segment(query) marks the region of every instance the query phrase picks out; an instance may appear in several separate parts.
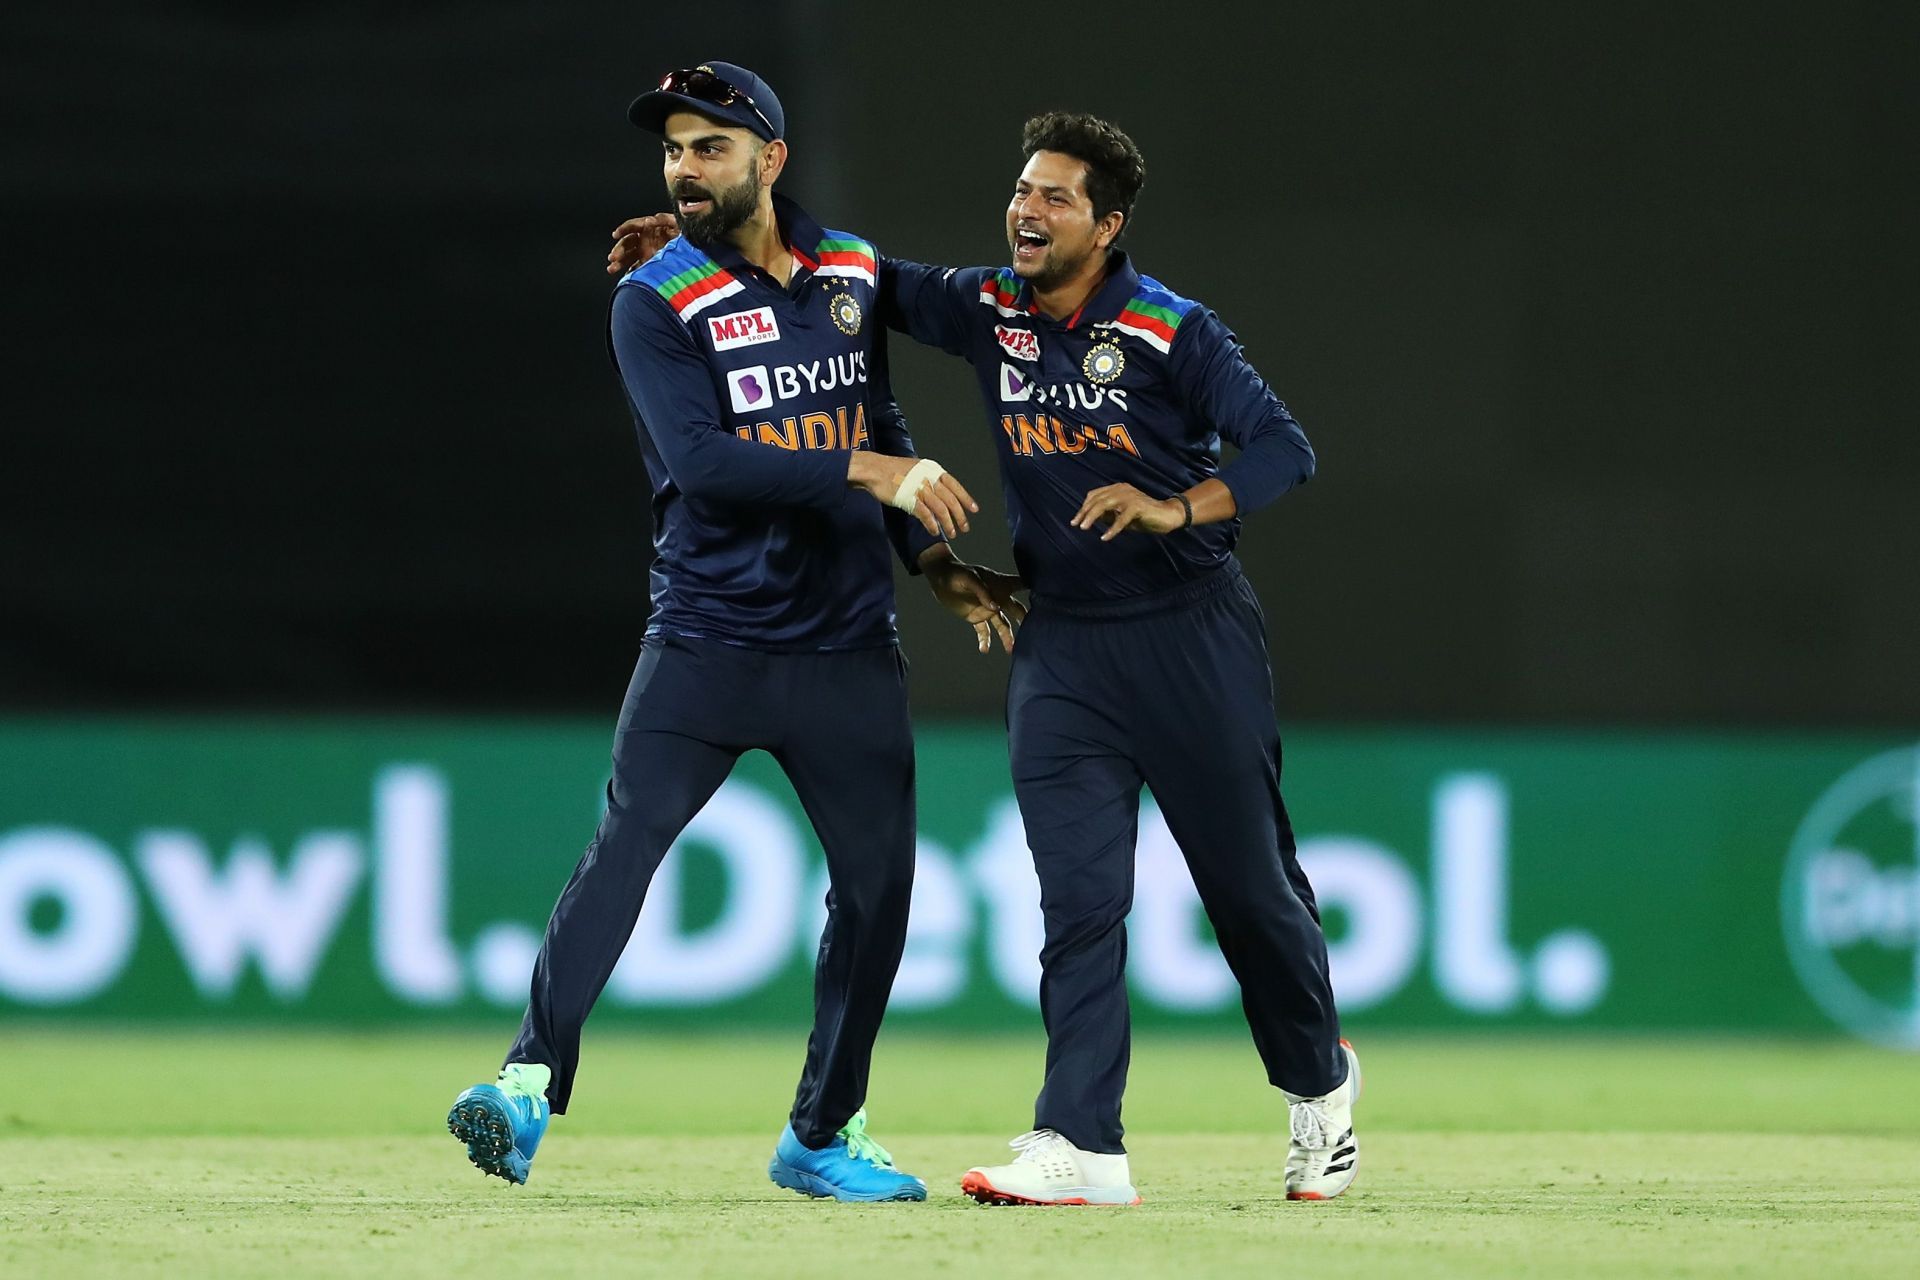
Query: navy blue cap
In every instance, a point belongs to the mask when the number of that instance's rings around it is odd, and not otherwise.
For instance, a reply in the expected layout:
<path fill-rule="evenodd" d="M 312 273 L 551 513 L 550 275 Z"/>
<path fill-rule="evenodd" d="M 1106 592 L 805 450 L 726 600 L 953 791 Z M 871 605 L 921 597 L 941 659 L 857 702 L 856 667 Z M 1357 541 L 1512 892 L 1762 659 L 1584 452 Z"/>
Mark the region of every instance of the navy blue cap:
<path fill-rule="evenodd" d="M 715 61 L 664 76 L 661 86 L 637 97 L 629 107 L 628 118 L 634 125 L 655 133 L 663 133 L 667 117 L 675 111 L 692 111 L 725 124 L 744 128 L 769 141 L 784 137 L 784 113 L 777 96 L 767 82 L 754 73 L 735 64 Z M 686 83 L 688 76 L 703 72 L 715 82 L 709 98 L 701 85 Z M 711 99 L 733 96 L 734 101 L 724 104 Z M 682 87 L 678 91 L 665 87 L 678 81 Z"/>

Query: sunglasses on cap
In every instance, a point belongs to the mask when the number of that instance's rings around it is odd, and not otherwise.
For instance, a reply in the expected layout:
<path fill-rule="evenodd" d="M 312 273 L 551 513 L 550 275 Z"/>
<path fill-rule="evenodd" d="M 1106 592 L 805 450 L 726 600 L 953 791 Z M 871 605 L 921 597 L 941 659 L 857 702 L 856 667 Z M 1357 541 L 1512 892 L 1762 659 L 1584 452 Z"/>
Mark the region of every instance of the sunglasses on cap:
<path fill-rule="evenodd" d="M 699 67 L 673 71 L 664 76 L 658 86 L 660 90 L 725 107 L 744 104 L 765 124 L 769 134 L 776 136 L 779 132 L 750 96 L 706 67 Z"/>

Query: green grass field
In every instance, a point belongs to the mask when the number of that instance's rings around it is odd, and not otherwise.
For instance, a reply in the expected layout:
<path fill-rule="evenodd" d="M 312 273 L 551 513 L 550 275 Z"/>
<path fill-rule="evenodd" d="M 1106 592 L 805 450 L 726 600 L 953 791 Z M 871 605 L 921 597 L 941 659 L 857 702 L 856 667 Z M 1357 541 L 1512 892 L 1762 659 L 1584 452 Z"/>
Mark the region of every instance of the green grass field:
<path fill-rule="evenodd" d="M 555 1122 L 526 1188 L 480 1176 L 441 1125 L 453 1093 L 490 1072 L 504 1035 L 144 1034 L 9 1027 L 3 1041 L 10 1086 L 0 1108 L 0 1276 L 963 1276 L 1768 1276 L 1920 1275 L 1920 1060 L 1830 1044 L 1361 1037 L 1368 1087 L 1357 1117 L 1363 1148 L 1362 1177 L 1341 1201 L 1289 1205 L 1280 1188 L 1286 1115 L 1244 1041 L 1139 1036 L 1127 1109 L 1134 1178 L 1146 1201 L 1136 1210 L 985 1209 L 959 1196 L 956 1179 L 969 1164 L 996 1161 L 1027 1123 L 1042 1050 L 1037 1037 L 976 1040 L 883 1036 L 870 1099 L 875 1133 L 933 1188 L 929 1203 L 855 1206 L 809 1201 L 771 1186 L 763 1170 L 797 1071 L 800 1036 L 637 1039 L 592 1034 L 573 1113 Z"/>

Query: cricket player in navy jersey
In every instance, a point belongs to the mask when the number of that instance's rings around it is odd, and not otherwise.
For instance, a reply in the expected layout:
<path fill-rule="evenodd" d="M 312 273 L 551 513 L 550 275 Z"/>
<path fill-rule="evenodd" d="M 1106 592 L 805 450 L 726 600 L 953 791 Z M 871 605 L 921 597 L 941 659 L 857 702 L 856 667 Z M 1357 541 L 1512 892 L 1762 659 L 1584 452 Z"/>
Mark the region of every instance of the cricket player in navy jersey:
<path fill-rule="evenodd" d="M 685 233 L 621 279 L 610 304 L 610 345 L 634 418 L 651 484 L 656 547 L 648 628 L 617 727 L 605 816 L 552 913 L 537 961 L 525 1021 L 497 1081 L 461 1093 L 448 1125 L 482 1171 L 523 1183 L 550 1113 L 564 1112 L 574 1084 L 583 1023 L 627 944 L 652 877 L 672 843 L 748 749 L 768 750 L 787 774 L 824 847 L 832 882 L 815 975 L 815 1023 L 793 1107 L 768 1169 L 773 1182 L 810 1195 L 851 1201 L 924 1200 L 927 1190 L 867 1134 L 864 1107 L 871 1053 L 905 941 L 915 846 L 914 759 L 893 605 L 890 554 L 907 559 L 966 527 L 973 499 L 932 461 L 918 459 L 887 384 L 884 333 L 875 322 L 876 252 L 860 236 L 825 228 L 771 189 L 787 161 L 783 108 L 765 81 L 739 66 L 718 62 L 672 73 L 630 107 L 631 122 L 662 137 L 666 183 Z"/>
<path fill-rule="evenodd" d="M 1267 1076 L 1289 1102 L 1290 1136 L 1283 1180 L 1290 1200 L 1327 1200 L 1352 1184 L 1358 1161 L 1351 1113 L 1361 1085 L 1357 1057 L 1340 1035 L 1316 903 L 1300 864 L 1280 785 L 1281 760 L 1263 614 L 1233 555 L 1240 520 L 1312 477 L 1316 459 L 1301 429 L 1214 313 L 1141 273 L 1117 246 L 1145 177 L 1139 149 L 1114 125 L 1087 115 L 1045 114 L 1023 132 L 1024 165 L 1005 215 L 1011 267 L 954 269 L 883 260 L 880 301 L 886 322 L 973 364 L 998 447 L 1018 578 L 959 566 L 946 545 L 928 548 L 924 563 L 946 562 L 935 589 L 954 595 L 963 576 L 1020 622 L 1019 585 L 1033 592 L 1012 662 L 1007 708 L 1014 786 L 1040 884 L 1045 927 L 1041 999 L 1049 1052 L 1032 1130 L 1013 1141 L 1013 1162 L 968 1170 L 962 1189 L 986 1204 L 1136 1204 L 1119 1119 L 1130 1049 L 1124 970 L 1140 787 L 1150 787 L 1183 854 L 1232 972 Z M 626 258 L 659 232 L 644 218 L 621 228 L 642 236 L 613 257 Z M 1240 451 L 1222 464 L 1222 439 Z"/>

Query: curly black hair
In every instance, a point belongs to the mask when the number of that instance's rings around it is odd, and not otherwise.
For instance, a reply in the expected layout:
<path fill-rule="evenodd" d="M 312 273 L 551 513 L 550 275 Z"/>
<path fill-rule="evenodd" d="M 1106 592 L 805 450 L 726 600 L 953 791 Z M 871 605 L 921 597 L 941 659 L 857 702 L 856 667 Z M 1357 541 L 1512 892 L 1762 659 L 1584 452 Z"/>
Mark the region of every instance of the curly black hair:
<path fill-rule="evenodd" d="M 1083 162 L 1087 168 L 1085 183 L 1096 221 L 1115 211 L 1123 214 L 1122 235 L 1130 222 L 1132 207 L 1145 180 L 1144 157 L 1129 136 L 1112 123 L 1086 113 L 1051 112 L 1029 119 L 1023 128 L 1021 142 L 1024 159 L 1039 151 L 1060 152 Z"/>

